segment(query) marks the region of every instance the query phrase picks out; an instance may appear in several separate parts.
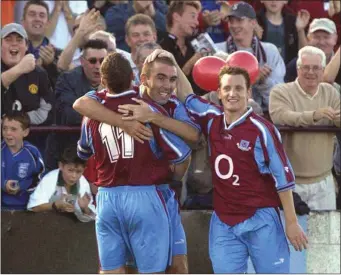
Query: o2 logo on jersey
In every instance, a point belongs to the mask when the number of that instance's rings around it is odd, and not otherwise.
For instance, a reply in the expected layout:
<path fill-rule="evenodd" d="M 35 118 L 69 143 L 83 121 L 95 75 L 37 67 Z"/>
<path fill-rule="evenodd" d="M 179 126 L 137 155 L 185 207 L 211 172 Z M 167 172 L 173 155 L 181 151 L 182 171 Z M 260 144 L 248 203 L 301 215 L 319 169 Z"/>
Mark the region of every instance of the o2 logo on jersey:
<path fill-rule="evenodd" d="M 99 126 L 99 131 L 102 141 L 105 145 L 110 159 L 111 163 L 117 162 L 121 154 L 121 158 L 134 158 L 134 142 L 133 138 L 118 127 L 111 126 L 102 122 Z M 118 144 L 120 138 L 121 140 L 122 155 L 120 148 L 119 143 Z"/>
<path fill-rule="evenodd" d="M 216 159 L 214 165 L 215 171 L 217 175 L 217 176 L 223 180 L 227 180 L 231 178 L 231 177 L 234 178 L 232 185 L 237 186 L 239 186 L 240 185 L 239 180 L 239 176 L 234 174 L 233 175 L 234 170 L 234 166 L 232 158 L 227 155 L 223 154 L 220 154 Z M 229 169 L 227 174 L 225 174 L 225 175 L 220 172 L 219 167 L 220 161 L 227 161 L 229 166 Z"/>

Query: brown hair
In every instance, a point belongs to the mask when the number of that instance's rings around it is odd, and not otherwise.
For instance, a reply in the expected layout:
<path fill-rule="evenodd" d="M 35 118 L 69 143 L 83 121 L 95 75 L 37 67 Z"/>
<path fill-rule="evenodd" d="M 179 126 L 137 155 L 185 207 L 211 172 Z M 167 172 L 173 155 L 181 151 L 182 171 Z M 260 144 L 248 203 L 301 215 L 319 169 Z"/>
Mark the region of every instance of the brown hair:
<path fill-rule="evenodd" d="M 147 63 L 144 64 L 142 70 L 141 74 L 144 74 L 148 76 L 149 78 L 153 65 L 157 62 L 159 62 L 167 65 L 174 66 L 176 65 L 171 58 L 165 56 L 159 57 L 159 56 L 155 58 L 154 61 Z"/>
<path fill-rule="evenodd" d="M 30 127 L 30 119 L 26 112 L 18 111 L 10 111 L 10 112 L 5 114 L 2 118 L 2 120 L 8 119 L 6 120 L 11 121 L 13 121 L 11 120 L 18 121 L 21 125 L 22 129 L 25 130 Z"/>
<path fill-rule="evenodd" d="M 118 94 L 128 90 L 130 87 L 133 76 L 133 72 L 130 64 L 128 60 L 124 56 L 119 53 L 110 53 L 104 60 L 102 64 L 100 69 L 102 78 L 105 80 L 107 88 L 112 92 Z"/>
<path fill-rule="evenodd" d="M 248 73 L 245 69 L 238 67 L 233 67 L 225 66 L 220 70 L 219 75 L 219 87 L 221 82 L 222 77 L 226 74 L 231 75 L 242 75 L 245 79 L 247 90 L 249 90 L 251 86 L 250 77 Z"/>
<path fill-rule="evenodd" d="M 126 35 L 129 35 L 129 31 L 132 26 L 141 25 L 146 25 L 150 26 L 153 32 L 156 33 L 156 29 L 154 21 L 148 16 L 143 14 L 135 14 L 135 15 L 130 17 L 126 23 L 125 26 L 125 31 Z"/>
<path fill-rule="evenodd" d="M 193 7 L 199 11 L 200 13 L 201 9 L 201 5 L 200 1 L 171 1 L 171 3 L 170 3 L 166 17 L 166 24 L 168 29 L 172 27 L 173 25 L 173 14 L 176 13 L 177 13 L 182 16 L 183 13 L 185 9 L 185 6 L 189 6 Z"/>
<path fill-rule="evenodd" d="M 40 0 L 30 0 L 28 1 L 27 1 L 24 7 L 23 14 L 23 19 L 25 18 L 27 11 L 29 7 L 29 6 L 33 5 L 37 5 L 41 6 L 45 8 L 47 12 L 47 17 L 49 18 L 50 14 L 49 16 L 49 6 L 44 1 Z"/>

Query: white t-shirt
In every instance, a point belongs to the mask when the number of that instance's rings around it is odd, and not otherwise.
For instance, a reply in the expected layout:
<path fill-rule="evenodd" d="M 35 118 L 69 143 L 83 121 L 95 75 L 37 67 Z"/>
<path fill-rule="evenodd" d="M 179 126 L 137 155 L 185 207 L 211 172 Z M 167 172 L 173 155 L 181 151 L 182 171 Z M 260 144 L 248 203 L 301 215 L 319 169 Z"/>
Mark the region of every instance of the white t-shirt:
<path fill-rule="evenodd" d="M 46 174 L 39 183 L 34 192 L 31 195 L 27 207 L 28 210 L 32 210 L 32 208 L 43 204 L 50 203 L 54 202 L 58 200 L 64 195 L 68 194 L 65 188 L 57 185 L 58 178 L 60 170 L 59 169 L 55 169 Z M 87 192 L 90 196 L 90 201 L 88 207 L 93 213 L 92 215 L 88 215 L 83 213 L 78 203 L 77 198 L 74 207 L 75 205 L 75 211 L 74 213 L 80 221 L 84 222 L 88 222 L 94 220 L 96 215 L 96 209 L 94 205 L 91 193 L 90 186 L 88 182 L 83 175 L 82 175 L 79 181 L 79 187 L 78 194 L 81 198 Z"/>
<path fill-rule="evenodd" d="M 51 43 L 52 44 L 56 47 L 62 49 L 64 49 L 71 39 L 71 34 L 70 34 L 65 16 L 63 12 L 61 12 L 58 19 L 55 30 L 51 37 L 49 39 Z M 84 12 L 88 9 L 87 2 L 87 1 L 82 0 L 84 1 L 67 1 L 69 2 L 69 6 L 74 16 L 76 16 Z M 45 0 L 49 7 L 50 13 L 51 14 L 53 10 L 55 3 L 55 1 L 49 1 Z"/>

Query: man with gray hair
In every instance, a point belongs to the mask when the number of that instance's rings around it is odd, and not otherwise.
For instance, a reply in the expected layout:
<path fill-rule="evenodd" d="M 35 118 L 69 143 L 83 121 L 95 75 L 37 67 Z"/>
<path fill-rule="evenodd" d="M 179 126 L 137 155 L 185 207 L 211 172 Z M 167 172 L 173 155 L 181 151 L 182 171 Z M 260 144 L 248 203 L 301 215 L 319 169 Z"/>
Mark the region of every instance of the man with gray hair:
<path fill-rule="evenodd" d="M 296 81 L 275 86 L 270 93 L 269 109 L 272 120 L 276 124 L 298 127 L 306 127 L 314 125 L 329 126 L 335 125 L 340 128 L 340 95 L 336 89 L 331 85 L 327 83 L 322 83 L 324 69 L 326 65 L 326 57 L 324 52 L 320 49 L 310 46 L 306 46 L 299 51 L 297 63 L 297 68 L 298 76 Z M 335 188 L 333 178 L 331 171 L 333 164 L 334 133 L 316 133 L 297 132 L 283 134 L 283 143 L 295 173 L 297 186 L 295 190 L 308 205 L 311 210 L 336 210 L 336 199 Z"/>
<path fill-rule="evenodd" d="M 331 20 L 326 18 L 318 18 L 320 19 L 315 19 L 310 23 L 307 37 L 308 39 L 308 45 L 316 47 L 320 49 L 325 53 L 326 57 L 326 64 L 329 63 L 334 54 L 334 48 L 337 42 L 338 37 L 335 23 Z M 289 62 L 286 68 L 285 82 L 291 82 L 295 80 L 297 76 L 297 72 L 296 67 L 297 58 L 295 58 Z"/>
<path fill-rule="evenodd" d="M 155 42 L 146 42 L 137 47 L 135 54 L 132 55 L 133 62 L 135 63 L 139 73 L 139 75 L 141 74 L 143 65 L 146 59 L 154 50 L 158 49 L 162 49 L 160 45 Z"/>

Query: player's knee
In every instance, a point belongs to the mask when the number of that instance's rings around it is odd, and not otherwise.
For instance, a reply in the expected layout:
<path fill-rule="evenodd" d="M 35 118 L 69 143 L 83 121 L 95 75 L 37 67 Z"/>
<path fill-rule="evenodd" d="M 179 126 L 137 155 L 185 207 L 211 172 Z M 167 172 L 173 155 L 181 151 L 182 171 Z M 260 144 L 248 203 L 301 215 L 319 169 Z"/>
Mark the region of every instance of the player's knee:
<path fill-rule="evenodd" d="M 110 270 L 100 270 L 100 274 L 125 274 L 126 272 L 126 270 L 124 266 L 121 267 L 116 269 Z"/>
<path fill-rule="evenodd" d="M 188 267 L 187 255 L 177 255 L 172 257 L 172 265 L 167 269 L 167 273 L 170 274 L 189 274 Z"/>

